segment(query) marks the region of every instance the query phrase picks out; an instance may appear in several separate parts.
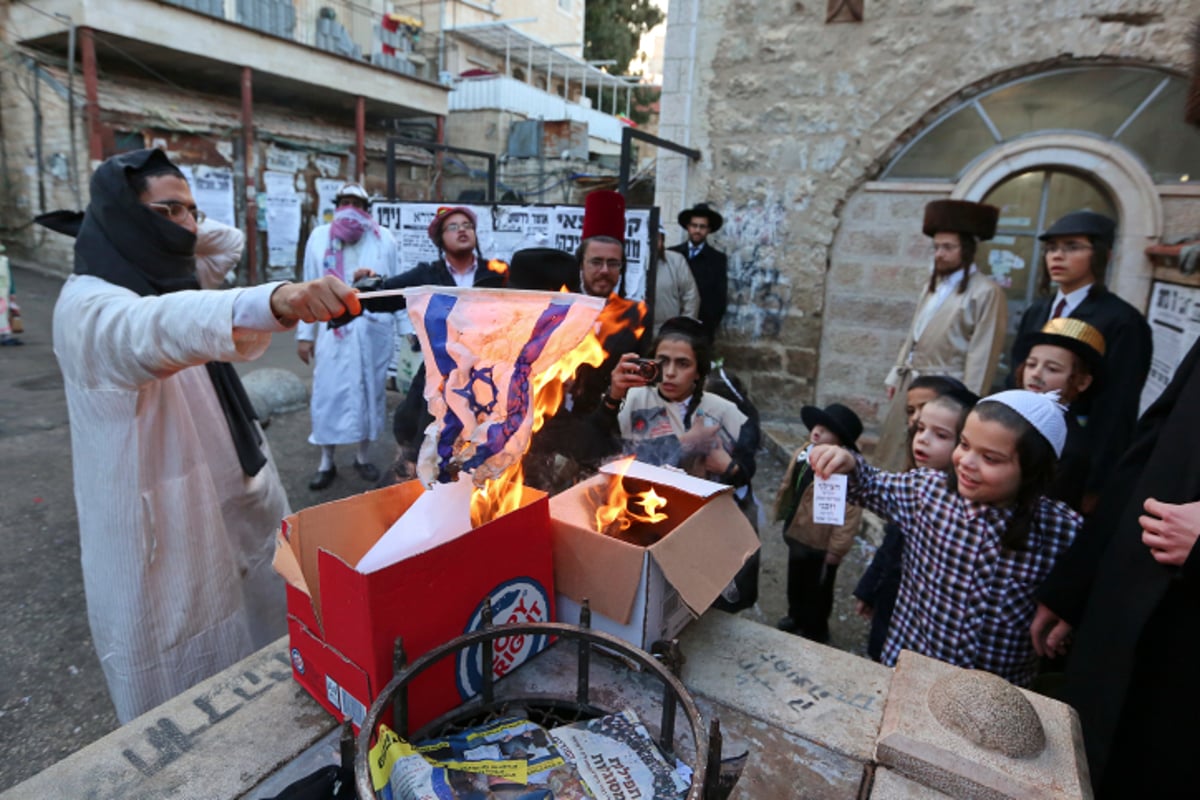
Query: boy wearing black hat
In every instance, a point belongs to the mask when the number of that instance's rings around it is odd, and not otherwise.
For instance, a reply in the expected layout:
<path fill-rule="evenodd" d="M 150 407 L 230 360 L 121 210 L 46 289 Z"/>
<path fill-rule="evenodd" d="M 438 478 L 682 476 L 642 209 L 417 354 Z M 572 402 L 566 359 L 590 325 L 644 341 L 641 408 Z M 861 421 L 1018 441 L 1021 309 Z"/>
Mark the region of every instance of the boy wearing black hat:
<path fill-rule="evenodd" d="M 1098 330 L 1106 345 L 1103 367 L 1107 376 L 1103 387 L 1097 387 L 1074 407 L 1095 446 L 1086 482 L 1086 495 L 1082 511 L 1090 512 L 1113 467 L 1130 442 L 1139 407 L 1141 391 L 1149 369 L 1152 351 L 1151 333 L 1144 316 L 1131 305 L 1105 288 L 1105 276 L 1115 240 L 1116 224 L 1110 217 L 1090 211 L 1075 211 L 1058 220 L 1038 238 L 1044 242 L 1044 267 L 1039 281 L 1044 295 L 1027 309 L 1021 319 L 1012 352 L 1012 365 L 1024 363 L 1031 339 L 1050 320 L 1062 317 L 1082 320 Z M 1053 294 L 1048 293 L 1050 282 L 1057 284 Z"/>
<path fill-rule="evenodd" d="M 698 315 L 711 339 L 715 337 L 727 308 L 728 274 L 727 255 L 707 243 L 707 237 L 719 231 L 723 224 L 723 217 L 706 203 L 701 203 L 680 213 L 677 219 L 679 224 L 687 233 L 687 240 L 669 250 L 684 255 L 693 275 L 700 297 Z"/>
<path fill-rule="evenodd" d="M 776 624 L 779 629 L 822 643 L 829 641 L 829 619 L 832 610 L 834 585 L 839 564 L 849 550 L 861 526 L 862 514 L 860 507 L 848 504 L 842 526 L 813 522 L 813 475 L 808 466 L 808 455 L 812 447 L 819 444 L 839 445 L 854 450 L 863 425 L 856 413 L 842 404 L 832 403 L 824 409 L 805 405 L 801 410 L 801 418 L 810 431 L 809 441 L 794 456 L 778 492 L 775 519 L 783 521 L 784 542 L 788 545 L 787 591 L 788 613 Z"/>

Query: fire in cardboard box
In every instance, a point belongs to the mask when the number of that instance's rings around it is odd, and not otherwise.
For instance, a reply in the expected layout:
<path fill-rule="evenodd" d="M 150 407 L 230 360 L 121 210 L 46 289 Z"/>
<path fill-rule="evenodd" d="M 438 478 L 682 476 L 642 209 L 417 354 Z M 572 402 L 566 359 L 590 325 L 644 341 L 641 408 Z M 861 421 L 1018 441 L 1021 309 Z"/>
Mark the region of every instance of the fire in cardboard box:
<path fill-rule="evenodd" d="M 626 473 L 634 461 L 634 457 L 630 456 L 614 462 L 615 473 L 610 476 L 608 487 L 597 487 L 588 494 L 588 499 L 595 507 L 594 518 L 597 532 L 641 546 L 647 546 L 655 542 L 667 533 L 668 527 L 658 525 L 669 520 L 669 515 L 662 510 L 669 502 L 651 487 L 633 495 L 625 489 L 624 482 Z"/>

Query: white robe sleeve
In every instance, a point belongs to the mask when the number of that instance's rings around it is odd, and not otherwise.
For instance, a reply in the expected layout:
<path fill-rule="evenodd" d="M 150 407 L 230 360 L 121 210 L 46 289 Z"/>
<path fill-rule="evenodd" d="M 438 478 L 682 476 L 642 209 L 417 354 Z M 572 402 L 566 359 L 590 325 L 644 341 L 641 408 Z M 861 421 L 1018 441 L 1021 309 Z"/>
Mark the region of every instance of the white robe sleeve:
<path fill-rule="evenodd" d="M 55 351 L 60 360 L 73 362 L 69 370 L 64 362 L 64 372 L 86 387 L 132 389 L 209 361 L 249 361 L 261 355 L 270 344 L 270 333 L 233 327 L 233 307 L 241 289 L 217 291 L 183 291 L 160 296 L 141 297 L 129 290 L 90 276 L 71 276 L 61 295 L 55 312 Z"/>
<path fill-rule="evenodd" d="M 207 218 L 199 226 L 196 248 L 196 276 L 203 289 L 215 289 L 221 286 L 227 273 L 237 265 L 244 249 L 245 235 L 238 229 Z"/>

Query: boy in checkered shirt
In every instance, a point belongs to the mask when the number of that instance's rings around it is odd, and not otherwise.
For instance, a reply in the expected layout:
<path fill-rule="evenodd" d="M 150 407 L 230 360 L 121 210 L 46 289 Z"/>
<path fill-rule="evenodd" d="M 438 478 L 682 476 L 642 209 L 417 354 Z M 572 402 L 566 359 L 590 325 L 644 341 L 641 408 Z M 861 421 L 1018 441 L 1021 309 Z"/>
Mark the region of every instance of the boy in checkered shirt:
<path fill-rule="evenodd" d="M 849 475 L 848 499 L 900 524 L 905 534 L 900 594 L 883 652 L 883 664 L 893 665 L 904 648 L 960 666 L 990 671 L 1020 686 L 1028 685 L 1036 673 L 1036 657 L 1028 630 L 1036 608 L 1034 594 L 1060 555 L 1069 547 L 1083 521 L 1080 515 L 1063 503 L 1045 497 L 1067 434 L 1064 416 L 1056 395 L 1013 390 L 982 399 L 968 417 L 952 458 L 954 469 L 949 474 L 927 469 L 892 474 L 870 467 L 861 456 L 836 446 L 818 446 L 810 453 L 809 464 L 818 478 L 841 472 Z"/>

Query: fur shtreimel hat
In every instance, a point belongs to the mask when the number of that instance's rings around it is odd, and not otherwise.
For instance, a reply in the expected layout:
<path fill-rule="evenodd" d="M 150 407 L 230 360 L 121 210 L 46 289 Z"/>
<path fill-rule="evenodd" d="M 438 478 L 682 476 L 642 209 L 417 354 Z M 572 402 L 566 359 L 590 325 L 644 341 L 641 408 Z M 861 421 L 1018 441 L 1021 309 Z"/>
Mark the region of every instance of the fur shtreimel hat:
<path fill-rule="evenodd" d="M 596 190 L 585 196 L 585 205 L 582 234 L 583 241 L 595 236 L 607 236 L 624 243 L 626 226 L 625 213 L 625 199 L 619 192 L 607 190 Z"/>
<path fill-rule="evenodd" d="M 940 232 L 950 232 L 971 235 L 982 241 L 990 240 L 995 234 L 1000 211 L 997 207 L 986 204 L 960 200 L 938 200 L 926 204 L 923 227 L 924 234 L 931 237 Z"/>
<path fill-rule="evenodd" d="M 1059 403 L 1059 393 L 1055 391 L 1040 394 L 1026 390 L 1007 390 L 982 398 L 978 405 L 994 402 L 1006 405 L 1026 420 L 1052 447 L 1057 457 L 1061 457 L 1067 434 L 1066 409 Z"/>

